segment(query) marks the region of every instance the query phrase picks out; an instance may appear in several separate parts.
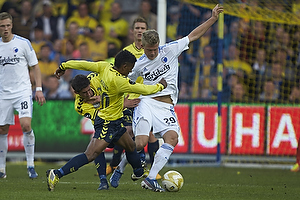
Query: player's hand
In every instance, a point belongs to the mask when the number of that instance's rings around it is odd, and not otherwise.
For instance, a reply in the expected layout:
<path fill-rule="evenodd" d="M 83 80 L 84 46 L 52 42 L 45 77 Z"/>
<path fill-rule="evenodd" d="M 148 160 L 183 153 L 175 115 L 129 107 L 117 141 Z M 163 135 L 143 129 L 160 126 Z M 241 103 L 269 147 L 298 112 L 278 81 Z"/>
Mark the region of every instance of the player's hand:
<path fill-rule="evenodd" d="M 124 108 L 132 108 L 137 107 L 140 101 L 140 99 L 138 98 L 133 99 L 129 100 L 128 98 L 129 96 L 128 94 L 124 100 Z"/>
<path fill-rule="evenodd" d="M 219 6 L 219 4 L 218 4 L 213 8 L 212 13 L 212 18 L 214 18 L 218 19 L 218 15 L 224 11 L 224 10 L 223 6 Z"/>
<path fill-rule="evenodd" d="M 36 91 L 35 96 L 35 100 L 37 101 L 40 106 L 42 106 L 45 102 L 46 104 L 46 101 L 42 91 Z"/>
<path fill-rule="evenodd" d="M 54 75 L 55 73 L 56 78 L 60 79 L 60 78 L 65 72 L 65 70 L 62 70 L 58 67 L 55 72 Z"/>
<path fill-rule="evenodd" d="M 96 104 L 101 102 L 101 96 L 95 96 L 91 97 L 89 100 L 85 100 L 86 103 L 92 104 Z"/>
<path fill-rule="evenodd" d="M 164 86 L 165 89 L 167 87 L 167 83 L 165 79 L 163 78 L 158 82 Z"/>

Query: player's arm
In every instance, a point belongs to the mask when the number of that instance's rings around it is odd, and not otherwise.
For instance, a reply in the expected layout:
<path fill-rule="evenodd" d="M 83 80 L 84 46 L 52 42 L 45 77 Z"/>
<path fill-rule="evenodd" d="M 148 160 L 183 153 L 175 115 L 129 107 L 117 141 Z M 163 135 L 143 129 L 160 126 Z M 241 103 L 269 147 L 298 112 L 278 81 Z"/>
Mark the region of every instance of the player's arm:
<path fill-rule="evenodd" d="M 92 71 L 97 73 L 101 72 L 100 71 L 101 66 L 105 66 L 110 64 L 109 63 L 100 61 L 101 62 L 91 62 L 83 60 L 69 60 L 71 61 L 64 62 L 59 66 L 55 73 L 56 77 L 59 78 L 63 75 L 65 70 L 68 69 L 75 69 L 87 71 Z"/>
<path fill-rule="evenodd" d="M 115 80 L 119 90 L 120 91 L 124 93 L 134 93 L 138 94 L 147 95 L 153 94 L 163 90 L 163 89 L 167 87 L 167 82 L 162 77 L 162 79 L 158 84 L 154 85 L 147 85 L 136 83 L 127 78 L 125 78 L 120 76 L 115 78 Z"/>
<path fill-rule="evenodd" d="M 34 70 L 34 80 L 35 78 L 36 89 L 35 98 L 38 103 L 38 104 L 42 106 L 46 101 L 42 91 L 42 81 L 40 68 L 39 68 L 38 64 L 32 67 L 32 70 Z"/>
<path fill-rule="evenodd" d="M 223 7 L 218 4 L 217 4 L 212 11 L 212 16 L 206 21 L 194 29 L 188 36 L 190 42 L 192 42 L 200 38 L 217 20 L 218 19 L 218 15 L 222 12 L 223 12 Z"/>

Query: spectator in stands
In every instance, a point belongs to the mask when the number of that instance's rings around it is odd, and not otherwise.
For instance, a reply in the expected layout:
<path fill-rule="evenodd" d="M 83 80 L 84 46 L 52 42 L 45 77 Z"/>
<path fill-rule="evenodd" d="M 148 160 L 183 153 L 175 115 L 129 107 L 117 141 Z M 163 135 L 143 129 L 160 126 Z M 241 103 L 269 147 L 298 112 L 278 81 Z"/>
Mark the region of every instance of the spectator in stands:
<path fill-rule="evenodd" d="M 199 56 L 199 40 L 190 43 L 190 50 L 182 52 L 179 58 L 180 67 L 179 68 L 179 81 L 178 81 L 180 93 L 178 98 L 190 98 L 190 93 L 189 89 L 193 83 L 193 71 Z M 194 28 L 198 26 L 201 19 L 201 14 L 202 8 L 186 3 L 180 4 L 180 16 L 178 25 L 177 30 L 177 38 L 181 38 L 184 36 L 189 34 Z"/>
<path fill-rule="evenodd" d="M 245 85 L 241 82 L 237 82 L 233 87 L 232 92 L 231 100 L 229 101 L 234 102 L 241 102 L 245 103 L 248 102 L 248 98 L 246 94 L 246 89 Z"/>
<path fill-rule="evenodd" d="M 271 76 L 273 79 L 273 80 L 275 87 L 275 92 L 277 96 L 278 94 L 278 99 L 280 102 L 284 102 L 287 101 L 289 96 L 291 92 L 291 88 L 293 87 L 292 82 L 291 82 L 285 78 L 284 77 L 283 70 L 281 64 L 278 62 L 274 62 L 272 65 L 271 72 Z"/>
<path fill-rule="evenodd" d="M 30 35 L 32 30 L 34 19 L 33 20 L 32 10 L 32 6 L 31 1 L 27 0 L 23 0 L 21 4 L 21 13 L 17 15 L 17 16 L 13 18 L 13 32 L 18 35 L 27 38 L 31 38 Z"/>
<path fill-rule="evenodd" d="M 152 5 L 151 7 L 151 2 L 148 0 L 142 0 L 141 3 L 140 8 L 140 12 L 132 16 L 130 20 L 130 24 L 132 24 L 135 18 L 136 19 L 138 17 L 142 17 L 146 20 L 148 25 L 148 29 L 153 29 L 157 30 L 157 15 L 152 12 L 151 11 Z"/>
<path fill-rule="evenodd" d="M 239 24 L 238 20 L 231 22 L 230 26 L 229 31 L 228 33 L 224 35 L 224 53 L 227 54 L 228 54 L 228 50 L 230 45 L 232 44 L 236 46 L 238 45 L 239 35 Z"/>
<path fill-rule="evenodd" d="M 48 0 L 44 0 L 43 3 L 43 14 L 35 19 L 35 25 L 33 25 L 39 27 L 43 29 L 45 39 L 50 41 L 53 42 L 57 39 L 62 39 L 64 35 L 65 29 L 65 23 L 63 19 L 64 18 L 53 16 L 52 9 L 52 2 Z"/>
<path fill-rule="evenodd" d="M 102 25 L 98 25 L 95 30 L 93 34 L 92 39 L 89 39 L 87 40 L 89 47 L 91 55 L 93 61 L 104 61 L 107 57 L 108 46 L 108 42 L 104 39 L 105 31 L 103 26 Z"/>
<path fill-rule="evenodd" d="M 240 60 L 240 52 L 238 48 L 234 45 L 232 43 L 229 47 L 228 52 L 228 57 L 223 60 L 224 66 L 228 71 L 229 69 L 229 73 L 235 73 L 241 78 L 245 79 L 245 82 L 249 75 L 250 76 L 252 72 L 252 68 L 251 65 L 244 61 Z"/>
<path fill-rule="evenodd" d="M 59 66 L 62 62 L 66 61 L 66 59 L 63 55 L 62 53 L 62 49 L 63 45 L 62 44 L 62 40 L 60 39 L 56 39 L 54 42 L 53 47 L 50 54 L 49 58 L 51 61 L 55 61 Z"/>
<path fill-rule="evenodd" d="M 273 102 L 277 100 L 278 98 L 278 94 L 276 94 L 275 89 L 275 87 L 274 82 L 272 78 L 268 78 L 263 84 L 263 90 L 259 96 L 259 101 L 262 102 Z"/>
<path fill-rule="evenodd" d="M 123 47 L 128 33 L 128 23 L 125 19 L 121 17 L 122 13 L 122 8 L 120 3 L 119 2 L 115 2 L 111 5 L 111 9 L 112 17 L 108 20 L 101 20 L 101 24 L 102 24 L 105 30 L 105 39 L 110 43 L 115 43 L 119 49 L 120 48 Z"/>
<path fill-rule="evenodd" d="M 198 98 L 204 95 L 200 95 L 203 93 L 209 94 L 212 93 L 212 85 L 211 80 L 212 82 L 212 77 L 215 77 L 217 71 L 217 67 L 215 62 L 213 59 L 214 54 L 213 51 L 212 46 L 208 45 L 203 48 L 203 52 L 204 58 L 200 60 L 200 61 L 199 65 L 197 65 L 194 71 L 193 86 L 192 84 L 191 94 L 191 98 Z"/>
<path fill-rule="evenodd" d="M 265 48 L 265 38 L 266 28 L 262 21 L 253 21 L 249 28 L 241 35 L 240 48 L 240 59 L 252 65 L 254 58 L 255 60 L 255 56 L 257 49 L 261 48 Z"/>
<path fill-rule="evenodd" d="M 32 46 L 36 53 L 38 59 L 40 56 L 40 51 L 42 46 L 46 44 L 51 45 L 51 42 L 47 41 L 44 36 L 44 33 L 42 28 L 38 26 L 34 27 L 34 37 L 31 41 Z"/>
<path fill-rule="evenodd" d="M 82 42 L 79 47 L 80 58 L 79 56 L 78 60 L 92 61 L 92 59 L 89 49 L 88 43 L 86 42 Z M 73 79 L 76 75 L 81 74 L 86 75 L 86 76 L 91 73 L 91 71 L 87 71 L 75 69 L 71 70 L 73 71 L 72 73 L 72 77 Z"/>
<path fill-rule="evenodd" d="M 70 60 L 74 59 L 78 59 L 80 56 L 79 50 L 77 48 L 76 50 L 76 45 L 74 41 L 72 40 L 67 40 L 65 46 L 65 53 L 64 55 L 67 61 Z"/>
<path fill-rule="evenodd" d="M 286 48 L 282 47 L 278 47 L 275 51 L 275 53 L 274 58 L 276 62 L 279 62 L 282 67 L 285 78 L 289 80 L 290 81 L 295 81 L 297 72 L 297 70 L 294 66 L 292 62 L 290 57 L 288 56 L 288 52 Z"/>
<path fill-rule="evenodd" d="M 97 0 L 90 4 L 91 6 L 91 12 L 95 19 L 100 22 L 102 21 L 106 21 L 111 19 L 112 15 L 111 11 L 111 7 L 112 3 L 116 0 Z"/>
<path fill-rule="evenodd" d="M 51 47 L 49 45 L 45 44 L 46 45 L 41 46 L 39 62 L 39 64 L 42 76 L 42 82 L 44 85 L 47 76 L 54 74 L 55 71 L 59 65 L 54 61 L 51 61 L 49 57 L 51 52 Z"/>
<path fill-rule="evenodd" d="M 262 91 L 264 82 L 267 76 L 270 76 L 271 71 L 269 66 L 266 61 L 266 53 L 265 49 L 261 49 L 263 48 L 257 50 L 256 55 L 254 62 L 252 66 L 253 72 L 250 78 L 251 78 L 251 81 L 249 85 L 249 98 L 257 100 L 259 95 L 261 92 Z"/>
<path fill-rule="evenodd" d="M 52 75 L 48 75 L 45 80 L 44 87 L 44 94 L 46 99 L 49 100 L 67 99 L 73 98 L 73 94 L 69 90 L 59 90 L 59 81 L 55 76 L 53 73 Z"/>
<path fill-rule="evenodd" d="M 169 19 L 167 23 L 167 36 L 166 40 L 167 42 L 174 41 L 177 39 L 177 29 L 179 21 L 180 14 L 179 9 L 180 9 L 179 6 L 175 5 L 173 5 L 168 9 L 168 13 Z"/>
<path fill-rule="evenodd" d="M 79 28 L 77 34 L 83 35 L 85 37 L 92 37 L 92 34 L 98 24 L 97 20 L 91 16 L 89 16 L 89 12 L 88 3 L 84 2 L 83 2 L 79 4 L 78 9 L 78 15 L 74 14 L 69 18 L 68 18 L 66 23 L 66 27 L 70 27 L 69 26 L 71 22 L 75 22 L 77 23 Z"/>
<path fill-rule="evenodd" d="M 294 86 L 291 90 L 291 94 L 289 96 L 289 102 L 294 103 L 295 103 L 299 104 L 300 102 L 300 90 L 299 86 Z"/>
<path fill-rule="evenodd" d="M 63 55 L 67 56 L 66 55 L 66 54 L 70 55 L 71 52 L 69 51 L 67 54 L 67 42 L 70 41 L 74 46 L 74 50 L 71 51 L 79 50 L 78 49 L 80 44 L 85 41 L 85 39 L 83 35 L 78 34 L 79 30 L 79 26 L 78 26 L 77 22 L 70 22 L 66 33 L 65 36 L 62 41 L 62 46 L 63 44 L 62 51 Z"/>

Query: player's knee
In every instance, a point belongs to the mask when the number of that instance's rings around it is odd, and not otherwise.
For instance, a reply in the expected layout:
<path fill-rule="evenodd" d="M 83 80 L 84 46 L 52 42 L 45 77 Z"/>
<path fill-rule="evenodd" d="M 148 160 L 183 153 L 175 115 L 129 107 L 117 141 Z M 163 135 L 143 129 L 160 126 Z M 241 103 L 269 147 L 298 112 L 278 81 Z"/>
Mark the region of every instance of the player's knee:
<path fill-rule="evenodd" d="M 167 143 L 173 146 L 174 147 L 177 145 L 178 141 L 178 134 L 174 131 L 169 131 L 165 133 L 163 137 L 165 143 Z"/>
<path fill-rule="evenodd" d="M 0 134 L 7 134 L 9 129 L 9 125 L 3 125 L 5 126 L 0 126 Z"/>
<path fill-rule="evenodd" d="M 23 132 L 27 132 L 31 131 L 31 127 L 30 123 L 23 123 L 25 124 L 21 124 L 21 127 Z"/>

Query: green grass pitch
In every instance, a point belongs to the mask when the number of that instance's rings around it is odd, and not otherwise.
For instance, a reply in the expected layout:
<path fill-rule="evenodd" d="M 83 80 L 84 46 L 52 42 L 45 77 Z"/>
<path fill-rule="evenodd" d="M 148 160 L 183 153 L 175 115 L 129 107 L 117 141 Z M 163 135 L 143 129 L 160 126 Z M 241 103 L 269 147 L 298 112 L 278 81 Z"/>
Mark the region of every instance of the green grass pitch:
<path fill-rule="evenodd" d="M 21 199 L 40 200 L 59 199 L 63 200 L 76 199 L 96 199 L 119 200 L 141 200 L 146 199 L 161 200 L 194 200 L 198 199 L 211 200 L 217 199 L 240 200 L 248 199 L 277 200 L 289 199 L 287 200 L 299 199 L 300 189 L 300 173 L 293 173 L 288 170 L 276 169 L 238 168 L 216 167 L 165 167 L 160 173 L 161 175 L 169 170 L 177 170 L 184 176 L 184 184 L 182 188 L 179 192 L 173 192 L 157 193 L 147 190 L 141 188 L 140 181 L 133 182 L 130 178 L 131 169 L 128 165 L 124 174 L 121 179 L 119 187 L 117 188 L 110 187 L 108 191 L 97 191 L 99 180 L 95 168 L 93 164 L 88 164 L 77 171 L 62 178 L 52 193 L 47 190 L 45 171 L 50 168 L 59 168 L 63 164 L 39 162 L 36 162 L 36 170 L 39 175 L 37 179 L 32 180 L 28 178 L 26 171 L 26 165 L 23 163 L 7 163 L 7 179 L 0 179 L 0 199 L 6 200 Z"/>

